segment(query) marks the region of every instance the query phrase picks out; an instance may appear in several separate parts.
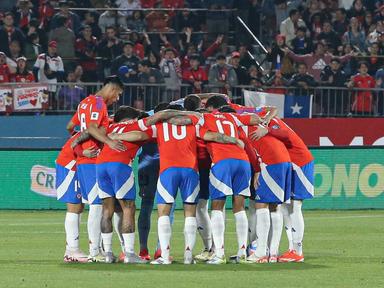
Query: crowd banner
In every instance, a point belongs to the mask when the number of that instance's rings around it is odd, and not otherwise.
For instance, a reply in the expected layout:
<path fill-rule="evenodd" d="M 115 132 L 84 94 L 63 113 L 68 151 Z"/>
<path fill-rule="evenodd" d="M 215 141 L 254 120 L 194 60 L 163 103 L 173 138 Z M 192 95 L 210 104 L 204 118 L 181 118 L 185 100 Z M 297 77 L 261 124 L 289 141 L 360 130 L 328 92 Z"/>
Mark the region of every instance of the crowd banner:
<path fill-rule="evenodd" d="M 278 116 L 281 118 L 312 118 L 312 101 L 313 95 L 300 96 L 296 95 L 288 95 L 246 90 L 244 88 L 243 93 L 245 104 L 245 106 L 249 107 L 268 106 L 276 106 L 278 110 Z"/>
<path fill-rule="evenodd" d="M 47 85 L 37 85 L 35 86 L 30 86 L 24 87 L 26 86 L 17 87 L 13 89 L 14 105 L 14 111 L 28 110 L 43 109 L 43 104 L 48 102 L 48 89 Z"/>
<path fill-rule="evenodd" d="M 315 198 L 304 202 L 304 209 L 384 209 L 384 149 L 375 147 L 334 148 L 319 148 L 311 149 L 315 159 Z M 22 150 L 2 149 L 0 153 L 0 172 L 3 176 L 0 188 L 0 209 L 64 209 L 66 205 L 56 200 L 55 183 L 56 179 L 55 170 L 55 160 L 59 152 L 45 150 Z M 182 200 L 177 198 L 177 208 L 182 208 Z M 137 176 L 137 162 L 135 160 L 133 168 Z M 231 208 L 230 196 L 228 197 L 227 208 Z M 140 197 L 137 197 L 137 207 L 139 207 Z"/>
<path fill-rule="evenodd" d="M 12 88 L 8 87 L 0 87 L 0 112 L 4 112 L 7 111 L 7 107 L 11 107 L 12 105 L 12 94 L 13 96 Z"/>

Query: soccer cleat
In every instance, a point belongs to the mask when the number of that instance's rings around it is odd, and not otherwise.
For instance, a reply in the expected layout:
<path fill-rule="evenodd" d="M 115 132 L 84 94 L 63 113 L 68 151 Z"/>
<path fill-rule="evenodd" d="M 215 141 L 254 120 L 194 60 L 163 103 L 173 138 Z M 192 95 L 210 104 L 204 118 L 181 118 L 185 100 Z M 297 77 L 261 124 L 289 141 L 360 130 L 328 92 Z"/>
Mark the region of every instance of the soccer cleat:
<path fill-rule="evenodd" d="M 110 264 L 115 262 L 116 261 L 116 257 L 114 256 L 112 252 L 105 252 L 105 263 L 106 263 Z"/>
<path fill-rule="evenodd" d="M 100 253 L 94 256 L 88 256 L 88 262 L 92 262 L 97 263 L 101 262 L 104 263 L 106 259 L 105 255 L 103 255 L 100 251 Z"/>
<path fill-rule="evenodd" d="M 139 254 L 140 257 L 145 260 L 150 261 L 151 259 L 150 255 L 149 254 L 147 249 L 142 249 Z"/>
<path fill-rule="evenodd" d="M 184 264 L 188 265 L 192 264 L 196 264 L 196 262 L 193 258 L 192 253 L 190 251 L 186 251 L 188 252 L 185 252 L 184 257 Z"/>
<path fill-rule="evenodd" d="M 208 260 L 206 263 L 211 265 L 215 265 L 226 264 L 226 260 L 225 256 L 221 257 L 219 257 L 215 255 L 212 259 Z"/>
<path fill-rule="evenodd" d="M 202 252 L 194 257 L 195 260 L 203 262 L 207 261 L 213 258 L 214 254 L 214 253 L 209 251 L 206 249 L 205 248 Z"/>
<path fill-rule="evenodd" d="M 124 262 L 126 264 L 147 264 L 148 262 L 148 261 L 142 258 L 134 253 L 125 253 Z"/>
<path fill-rule="evenodd" d="M 246 255 L 240 255 L 242 256 L 234 255 L 232 256 L 231 256 L 229 261 L 234 264 L 245 264 L 249 263 L 247 259 Z"/>
<path fill-rule="evenodd" d="M 271 263 L 277 263 L 278 261 L 278 256 L 276 255 L 270 255 L 268 260 L 270 264 Z"/>
<path fill-rule="evenodd" d="M 118 258 L 118 262 L 124 262 L 125 254 L 123 251 L 121 252 L 120 253 Z"/>
<path fill-rule="evenodd" d="M 84 263 L 88 262 L 88 256 L 79 249 L 72 251 L 68 249 L 65 252 L 64 258 L 64 262 L 68 263 L 73 262 Z"/>
<path fill-rule="evenodd" d="M 169 259 L 167 260 L 163 258 L 161 256 L 156 259 L 150 262 L 150 264 L 155 265 L 168 265 L 172 263 Z"/>
<path fill-rule="evenodd" d="M 304 262 L 304 255 L 298 255 L 295 250 L 292 250 L 287 253 L 285 253 L 281 256 L 279 257 L 278 262 L 284 263 L 293 262 L 298 262 L 296 263 Z"/>
<path fill-rule="evenodd" d="M 268 263 L 268 258 L 269 258 L 268 256 L 264 256 L 260 257 L 256 256 L 256 254 L 253 254 L 248 257 L 247 258 L 247 263 Z"/>
<path fill-rule="evenodd" d="M 154 258 L 155 260 L 161 257 L 161 249 L 159 248 L 155 251 Z"/>

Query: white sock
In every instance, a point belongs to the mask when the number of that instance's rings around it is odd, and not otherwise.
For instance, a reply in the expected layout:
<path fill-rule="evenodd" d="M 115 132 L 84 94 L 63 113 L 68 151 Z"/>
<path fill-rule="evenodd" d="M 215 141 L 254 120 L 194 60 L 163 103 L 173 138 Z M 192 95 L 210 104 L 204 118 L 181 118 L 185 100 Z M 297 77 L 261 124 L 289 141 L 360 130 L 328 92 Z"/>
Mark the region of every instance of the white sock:
<path fill-rule="evenodd" d="M 220 257 L 220 258 L 224 256 L 224 235 L 225 225 L 223 216 L 223 212 L 219 210 L 212 210 L 211 215 L 212 230 L 213 240 L 215 244 L 215 252 L 216 256 Z"/>
<path fill-rule="evenodd" d="M 186 217 L 185 220 L 184 232 L 185 242 L 185 257 L 187 256 L 191 257 L 192 256 L 192 252 L 196 241 L 196 234 L 197 224 L 196 217 Z"/>
<path fill-rule="evenodd" d="M 107 252 L 112 252 L 112 240 L 113 232 L 109 233 L 101 233 L 101 237 L 103 242 L 104 251 Z"/>
<path fill-rule="evenodd" d="M 89 250 L 91 256 L 95 256 L 98 255 L 99 251 L 99 247 L 101 239 L 101 227 L 102 209 L 102 205 L 90 205 L 89 208 L 89 212 L 87 225 L 89 240 Z"/>
<path fill-rule="evenodd" d="M 171 227 L 170 220 L 169 216 L 162 216 L 158 218 L 158 233 L 161 251 L 161 257 L 165 259 L 169 259 L 170 251 L 170 246 L 171 232 Z"/>
<path fill-rule="evenodd" d="M 271 237 L 270 243 L 269 250 L 270 255 L 277 256 L 279 253 L 279 245 L 280 243 L 283 226 L 283 217 L 281 212 L 280 205 L 276 208 L 276 211 L 270 213 L 271 223 L 271 227 L 270 231 Z"/>
<path fill-rule="evenodd" d="M 210 250 L 212 247 L 212 233 L 211 220 L 209 216 L 208 209 L 208 201 L 203 199 L 200 199 L 197 205 L 196 214 L 196 219 L 199 233 L 203 241 L 204 246 L 206 250 Z"/>
<path fill-rule="evenodd" d="M 296 200 L 292 200 L 292 213 L 291 215 L 292 227 L 293 248 L 296 251 L 298 255 L 302 255 L 302 245 L 304 233 L 304 221 L 301 206 L 302 208 L 302 201 Z"/>
<path fill-rule="evenodd" d="M 237 255 L 240 256 L 246 255 L 246 251 L 248 234 L 248 220 L 246 214 L 247 213 L 243 210 L 238 212 L 234 214 L 235 218 L 236 230 L 238 245 L 238 251 Z"/>
<path fill-rule="evenodd" d="M 248 219 L 249 225 L 248 230 L 249 228 L 248 239 L 248 243 L 252 243 L 255 239 L 256 241 L 256 216 L 255 201 L 253 200 L 249 200 Z"/>
<path fill-rule="evenodd" d="M 71 250 L 75 250 L 79 249 L 79 221 L 80 215 L 76 213 L 66 212 L 65 223 L 66 241 L 67 247 Z"/>
<path fill-rule="evenodd" d="M 293 250 L 294 249 L 293 247 L 292 230 L 291 213 L 290 211 L 292 207 L 291 208 L 291 203 L 284 203 L 282 204 L 281 205 L 281 209 L 283 216 L 284 228 L 286 232 L 289 248 L 289 250 Z"/>
<path fill-rule="evenodd" d="M 113 223 L 114 229 L 116 233 L 118 236 L 120 243 L 121 248 L 123 252 L 125 251 L 124 246 L 124 240 L 122 234 L 122 228 L 121 230 L 122 225 L 122 221 L 123 213 L 121 212 L 115 212 L 113 216 Z"/>
<path fill-rule="evenodd" d="M 257 224 L 256 228 L 257 240 L 257 247 L 255 253 L 257 257 L 262 257 L 267 255 L 268 233 L 269 235 L 270 225 L 270 216 L 269 209 L 267 208 L 263 208 L 259 209 L 256 209 Z"/>
<path fill-rule="evenodd" d="M 125 253 L 129 253 L 130 254 L 134 253 L 135 234 L 134 232 L 132 233 L 124 233 L 122 234 L 124 246 Z"/>

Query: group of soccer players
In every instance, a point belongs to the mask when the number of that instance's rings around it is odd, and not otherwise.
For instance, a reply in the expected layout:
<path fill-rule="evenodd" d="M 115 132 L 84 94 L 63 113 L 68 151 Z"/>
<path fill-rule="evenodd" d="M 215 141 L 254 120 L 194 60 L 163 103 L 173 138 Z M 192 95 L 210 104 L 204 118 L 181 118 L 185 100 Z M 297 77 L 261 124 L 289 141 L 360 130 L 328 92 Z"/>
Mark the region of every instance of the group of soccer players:
<path fill-rule="evenodd" d="M 302 247 L 304 231 L 304 222 L 301 208 L 303 200 L 313 198 L 313 157 L 299 136 L 280 119 L 276 117 L 276 107 L 249 108 L 230 103 L 224 94 L 193 94 L 176 103 L 162 103 L 155 107 L 153 116 L 128 106 L 120 106 L 111 120 L 108 115 L 107 107 L 117 101 L 124 88 L 118 77 L 110 76 L 105 82 L 101 90 L 82 101 L 67 127 L 72 136 L 64 146 L 56 161 L 58 199 L 68 205 L 65 221 L 66 241 L 65 262 L 101 262 L 112 263 L 118 261 L 112 252 L 112 236 L 114 227 L 123 249 L 119 259 L 125 263 L 142 264 L 150 261 L 147 242 L 154 199 L 157 203 L 158 221 L 158 249 L 151 264 L 171 264 L 170 247 L 174 203 L 178 192 L 183 200 L 185 221 L 184 230 L 184 264 L 195 264 L 196 260 L 212 264 L 224 264 L 227 260 L 224 247 L 226 198 L 231 196 L 236 229 L 238 252 L 229 259 L 236 263 L 304 262 Z M 89 205 L 88 223 L 89 256 L 79 249 L 79 224 L 85 202 Z M 142 199 L 138 225 L 140 244 L 140 251 L 138 255 L 134 251 L 136 182 L 138 181 Z M 279 244 L 284 226 L 289 242 L 289 250 L 279 256 Z M 198 230 L 204 244 L 204 251 L 197 255 L 192 255 Z M 138 154 L 139 160 L 139 179 L 135 179 L 131 165 Z M 245 211 L 247 198 L 249 198 L 248 215 Z M 73 132 L 76 126 L 80 127 L 80 132 Z M 211 204 L 211 216 L 208 207 L 209 199 Z"/>

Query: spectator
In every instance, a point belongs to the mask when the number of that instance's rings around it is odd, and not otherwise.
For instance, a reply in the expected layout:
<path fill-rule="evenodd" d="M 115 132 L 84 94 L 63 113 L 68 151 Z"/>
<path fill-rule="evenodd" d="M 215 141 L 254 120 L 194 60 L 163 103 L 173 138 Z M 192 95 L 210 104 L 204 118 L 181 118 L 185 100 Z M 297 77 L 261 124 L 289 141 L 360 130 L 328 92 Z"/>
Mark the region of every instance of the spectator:
<path fill-rule="evenodd" d="M 305 22 L 300 18 L 300 14 L 298 10 L 296 9 L 292 9 L 289 13 L 289 17 L 282 22 L 281 21 L 280 28 L 280 33 L 285 36 L 286 42 L 286 43 L 289 47 L 293 47 L 291 45 L 291 41 L 295 38 L 296 34 L 296 31 L 298 27 L 306 27 Z"/>
<path fill-rule="evenodd" d="M 310 29 L 311 37 L 315 40 L 322 31 L 322 17 L 321 13 L 316 13 L 311 17 L 309 29 Z"/>
<path fill-rule="evenodd" d="M 190 55 L 189 60 L 190 58 L 190 67 L 185 70 L 183 70 L 183 81 L 191 85 L 191 89 L 189 89 L 188 94 L 193 93 L 202 93 L 204 89 L 204 87 L 208 82 L 208 77 L 205 70 L 201 67 L 200 66 L 200 59 L 199 55 L 195 54 L 194 55 Z"/>
<path fill-rule="evenodd" d="M 231 63 L 230 63 L 233 67 L 234 71 L 235 70 L 238 82 L 238 85 L 247 85 L 249 81 L 249 77 L 247 71 L 247 69 L 243 66 L 240 65 L 240 53 L 236 51 L 233 51 L 231 55 Z"/>
<path fill-rule="evenodd" d="M 126 18 L 124 14 L 123 15 L 120 11 L 114 10 L 108 10 L 106 11 L 100 15 L 99 19 L 98 24 L 103 34 L 104 32 L 105 34 L 107 28 L 112 26 L 118 29 L 126 30 L 127 28 Z M 117 5 L 111 2 L 108 2 L 105 7 L 108 8 L 117 8 Z"/>
<path fill-rule="evenodd" d="M 315 81 L 314 77 L 307 72 L 307 65 L 304 63 L 299 63 L 298 66 L 298 73 L 294 74 L 289 81 L 288 86 L 295 87 L 296 87 L 295 91 L 295 95 L 303 95 L 307 96 L 311 94 L 310 88 L 317 86 L 317 82 Z"/>
<path fill-rule="evenodd" d="M 157 1 L 158 3 L 158 0 L 140 0 L 141 6 L 143 8 L 154 8 Z"/>
<path fill-rule="evenodd" d="M 273 44 L 272 49 L 269 49 L 269 52 L 266 59 L 273 64 L 272 65 L 271 67 L 272 71 L 280 70 L 282 74 L 286 77 L 290 77 L 294 72 L 294 69 L 291 61 L 287 55 L 285 54 L 284 49 L 288 47 L 286 46 L 285 41 L 285 36 L 281 34 L 280 34 L 276 36 L 276 43 Z"/>
<path fill-rule="evenodd" d="M 124 9 L 124 10 L 120 12 L 126 17 L 131 17 L 135 10 L 137 9 L 141 9 L 141 5 L 139 1 L 137 0 L 116 0 L 115 2 L 119 9 Z"/>
<path fill-rule="evenodd" d="M 368 90 L 371 88 L 374 88 L 376 85 L 375 79 L 368 74 L 369 67 L 367 62 L 360 62 L 358 66 L 359 70 L 359 73 L 353 76 L 351 80 L 348 84 L 348 87 L 351 88 L 355 87 L 364 90 L 356 91 L 354 94 L 354 98 L 351 109 L 352 113 L 356 115 L 372 115 L 373 111 L 373 98 L 372 91 Z"/>
<path fill-rule="evenodd" d="M 10 77 L 11 73 L 7 64 L 6 65 L 6 60 L 7 58 L 5 53 L 4 52 L 0 52 L 0 83 L 6 83 L 10 82 Z"/>
<path fill-rule="evenodd" d="M 376 26 L 373 21 L 373 16 L 371 12 L 367 11 L 366 15 L 365 13 L 364 21 L 362 26 L 364 30 L 366 36 L 367 35 L 368 35 L 375 30 L 375 26 Z"/>
<path fill-rule="evenodd" d="M 24 57 L 20 57 L 16 59 L 17 63 L 17 66 L 16 73 L 11 75 L 11 80 L 12 82 L 21 83 L 31 83 L 35 82 L 35 78 L 32 72 L 27 69 L 27 59 Z"/>
<path fill-rule="evenodd" d="M 16 12 L 15 13 L 15 20 L 16 26 L 23 30 L 27 28 L 31 19 L 35 18 L 37 16 L 31 8 L 33 6 L 30 2 L 29 0 L 20 0 L 18 4 L 18 8 Z"/>
<path fill-rule="evenodd" d="M 21 51 L 21 47 L 20 43 L 16 40 L 12 40 L 9 46 L 10 55 L 7 58 L 7 63 L 11 73 L 15 73 L 17 68 L 17 63 L 16 59 L 22 56 Z"/>
<path fill-rule="evenodd" d="M 289 80 L 284 77 L 283 76 L 280 72 L 281 71 L 276 71 L 277 72 L 265 82 L 266 85 L 271 87 L 266 89 L 266 92 L 270 93 L 281 94 L 286 94 L 287 90 L 288 89 L 282 87 L 288 86 Z"/>
<path fill-rule="evenodd" d="M 231 97 L 231 88 L 238 84 L 236 73 L 232 66 L 225 63 L 226 58 L 223 54 L 219 54 L 216 58 L 216 63 L 210 67 L 208 78 L 210 86 L 212 84 L 211 92 L 223 93 Z"/>
<path fill-rule="evenodd" d="M 0 28 L 0 51 L 4 52 L 7 56 L 11 56 L 10 53 L 9 48 L 11 41 L 15 40 L 18 41 L 22 46 L 24 42 L 25 44 L 25 36 L 22 31 L 18 28 L 14 26 L 14 18 L 12 13 L 8 12 L 4 14 L 3 23 L 3 27 Z M 22 52 L 23 50 L 23 45 L 21 48 Z"/>
<path fill-rule="evenodd" d="M 51 22 L 51 30 L 62 27 L 62 20 L 60 19 L 64 18 L 68 20 L 65 23 L 65 27 L 73 31 L 77 34 L 80 28 L 81 28 L 81 24 L 79 16 L 75 13 L 69 10 L 70 6 L 67 0 L 60 0 L 59 3 L 59 12 L 54 15 Z"/>
<path fill-rule="evenodd" d="M 368 35 L 367 40 L 368 45 L 375 42 L 380 42 L 382 37 L 384 34 L 384 26 L 383 21 L 377 21 L 376 26 L 376 28 Z"/>
<path fill-rule="evenodd" d="M 95 38 L 100 39 L 102 35 L 102 32 L 99 26 L 98 25 L 98 21 L 99 15 L 97 12 L 93 11 L 86 11 L 84 15 L 84 18 L 83 25 L 88 25 L 91 27 L 92 31 L 92 36 L 97 37 Z"/>
<path fill-rule="evenodd" d="M 384 89 L 384 66 L 383 66 L 376 72 L 375 76 L 376 86 L 379 88 Z M 379 115 L 384 115 L 384 95 L 383 90 L 382 90 L 378 92 L 378 101 L 377 105 L 378 107 L 378 111 Z"/>
<path fill-rule="evenodd" d="M 307 2 L 306 7 L 303 12 L 303 13 L 302 17 L 307 26 L 310 27 L 310 30 L 315 31 L 313 28 L 314 21 L 314 18 L 316 18 L 316 15 L 320 22 L 321 22 L 322 18 L 322 14 L 321 16 L 322 9 L 320 5 L 319 0 L 311 0 Z"/>
<path fill-rule="evenodd" d="M 303 27 L 298 27 L 296 33 L 296 37 L 292 39 L 292 50 L 295 54 L 302 55 L 310 53 L 312 50 L 312 39 L 306 36 L 307 28 Z"/>
<path fill-rule="evenodd" d="M 132 71 L 130 72 L 132 79 L 133 79 L 137 80 L 138 64 L 140 61 L 138 57 L 133 54 L 133 50 L 134 44 L 128 41 L 124 43 L 123 48 L 123 53 L 111 62 L 111 73 L 117 75 L 118 69 L 122 66 L 127 66 Z"/>
<path fill-rule="evenodd" d="M 354 17 L 350 19 L 350 22 L 349 31 L 345 32 L 344 36 L 343 37 L 343 44 L 349 44 L 357 47 L 361 50 L 359 51 L 364 51 L 366 46 L 365 40 L 366 40 L 365 32 L 360 28 L 361 26 L 357 18 Z"/>
<path fill-rule="evenodd" d="M 54 16 L 56 17 L 54 26 L 57 27 L 50 32 L 49 37 L 49 41 L 51 42 L 53 41 L 57 43 L 57 52 L 60 56 L 60 57 L 64 58 L 64 63 L 67 64 L 71 62 L 69 61 L 74 61 L 75 55 L 75 42 L 76 38 L 74 32 L 70 29 L 66 23 L 69 19 L 64 16 Z"/>
<path fill-rule="evenodd" d="M 82 83 L 83 81 L 83 77 L 84 73 L 83 69 L 81 65 L 76 65 L 74 70 L 73 75 L 75 80 L 73 81 L 76 83 Z"/>
<path fill-rule="evenodd" d="M 346 74 L 346 77 L 349 78 L 354 74 L 356 73 L 357 69 L 358 62 L 357 61 L 355 58 L 351 58 L 350 60 L 344 63 L 343 68 L 345 69 L 343 69 Z M 347 45 L 343 45 L 343 51 L 342 55 L 346 55 L 351 53 L 353 51 L 353 47 L 349 44 L 345 44 Z"/>
<path fill-rule="evenodd" d="M 173 27 L 176 31 L 181 31 L 187 27 L 192 29 L 192 31 L 200 31 L 199 26 L 198 17 L 193 13 L 189 10 L 182 10 L 184 11 L 179 11 L 177 15 L 174 20 Z"/>
<path fill-rule="evenodd" d="M 368 48 L 368 54 L 365 60 L 368 64 L 369 68 L 368 73 L 372 76 L 374 76 L 376 72 L 384 63 L 382 56 L 381 56 L 379 44 L 376 42 L 371 44 L 371 47 Z"/>
<path fill-rule="evenodd" d="M 112 59 L 116 59 L 122 52 L 122 42 L 117 38 L 116 33 L 116 28 L 113 26 L 109 26 L 108 28 L 107 26 L 105 33 L 104 38 L 100 43 L 98 47 L 98 55 L 103 58 L 102 61 L 103 65 L 104 75 L 105 77 L 110 75 L 111 73 L 111 63 Z"/>
<path fill-rule="evenodd" d="M 247 45 L 243 43 L 241 43 L 237 49 L 240 54 L 240 64 L 248 69 L 254 64 L 254 59 L 252 59 L 248 53 L 249 50 L 248 49 Z"/>
<path fill-rule="evenodd" d="M 28 40 L 28 36 L 29 38 L 32 33 L 37 33 L 38 35 L 39 42 L 38 42 L 41 46 L 42 50 L 45 51 L 47 50 L 48 36 L 47 32 L 39 27 L 39 23 L 37 19 L 31 19 L 28 26 L 27 26 L 25 30 L 26 32 L 25 34 L 27 38 L 27 42 Z M 36 58 L 35 56 L 34 60 Z"/>
<path fill-rule="evenodd" d="M 165 83 L 162 73 L 158 69 L 151 67 L 151 63 L 147 60 L 142 60 L 139 65 L 139 70 L 140 72 L 138 76 L 139 82 L 145 84 L 161 84 Z M 141 88 L 142 98 L 143 96 L 144 105 L 142 105 L 144 109 L 149 110 L 153 108 L 155 103 L 161 102 L 161 96 L 163 93 L 163 87 L 159 86 L 142 86 Z M 134 105 L 137 106 L 139 105 Z"/>
<path fill-rule="evenodd" d="M 322 111 L 320 112 L 326 113 L 327 116 L 339 116 L 343 115 L 346 109 L 346 105 L 348 102 L 347 95 L 344 90 L 334 89 L 323 89 L 322 93 L 320 98 Z M 336 58 L 332 58 L 330 65 L 325 67 L 321 74 L 321 84 L 325 86 L 332 87 L 346 87 L 347 78 L 345 72 L 341 68 L 341 62 Z"/>
<path fill-rule="evenodd" d="M 181 64 L 180 60 L 175 54 L 174 50 L 171 48 L 166 48 L 164 54 L 164 55 L 159 65 L 160 66 L 160 70 L 164 78 L 166 86 L 166 89 L 163 100 L 165 102 L 170 102 L 176 100 L 180 98 L 180 92 L 182 75 Z"/>
<path fill-rule="evenodd" d="M 64 71 L 64 66 L 61 57 L 57 55 L 57 41 L 50 41 L 48 44 L 48 52 L 40 54 L 37 59 L 35 63 L 33 71 L 36 81 L 42 83 L 53 84 L 48 86 L 49 96 L 49 102 L 52 107 L 57 107 L 57 100 L 54 96 L 57 89 L 56 84 L 63 79 Z"/>
<path fill-rule="evenodd" d="M 287 54 L 292 60 L 296 62 L 305 63 L 308 70 L 309 74 L 314 75 L 313 76 L 316 81 L 320 81 L 320 76 L 321 72 L 326 66 L 330 64 L 331 59 L 335 57 L 331 54 L 325 52 L 325 48 L 323 44 L 319 42 L 315 46 L 315 51 L 312 53 L 304 55 L 298 55 L 287 49 L 285 49 Z M 348 54 L 340 57 L 336 57 L 343 63 L 349 61 L 354 54 L 352 51 Z"/>
<path fill-rule="evenodd" d="M 169 27 L 170 22 L 169 24 L 170 19 L 168 14 L 164 11 L 163 11 L 155 10 L 157 11 L 152 11 L 147 14 L 145 18 L 147 23 L 147 31 L 153 32 L 154 31 L 164 32 L 170 30 Z"/>
<path fill-rule="evenodd" d="M 146 29 L 146 25 L 147 25 L 142 12 L 140 11 L 134 11 L 131 18 L 127 22 L 127 27 L 132 31 L 140 33 L 144 32 Z"/>
<path fill-rule="evenodd" d="M 378 13 L 375 15 L 374 20 L 375 22 L 380 21 L 384 21 L 384 5 L 381 5 L 378 9 Z"/>
<path fill-rule="evenodd" d="M 323 28 L 321 33 L 317 36 L 317 40 L 320 41 L 325 42 L 326 44 L 331 50 L 330 52 L 334 53 L 341 44 L 340 38 L 336 33 L 336 32 L 332 30 L 332 26 L 330 21 L 327 20 L 323 22 Z"/>
<path fill-rule="evenodd" d="M 335 16 L 335 20 L 333 23 L 333 30 L 337 33 L 339 37 L 343 36 L 346 31 L 348 30 L 348 26 L 347 13 L 345 9 L 344 8 L 340 8 L 336 10 Z"/>
<path fill-rule="evenodd" d="M 222 11 L 212 11 L 217 10 L 232 9 L 234 0 L 211 0 L 206 2 L 209 10 L 212 10 L 207 12 L 206 21 L 208 36 L 209 42 L 214 41 L 215 37 L 219 34 L 226 35 L 229 30 L 229 24 L 230 12 Z"/>
<path fill-rule="evenodd" d="M 82 35 L 76 40 L 75 47 L 76 55 L 79 59 L 79 63 L 82 67 L 84 72 L 85 72 L 84 77 L 84 82 L 97 82 L 98 78 L 97 69 L 96 57 L 97 45 L 98 45 L 96 37 L 92 36 L 92 28 L 88 25 L 83 27 L 83 29 L 80 34 Z"/>
<path fill-rule="evenodd" d="M 66 79 L 67 84 L 60 88 L 59 95 L 58 93 L 58 98 L 60 102 L 59 107 L 64 110 L 68 111 L 73 110 L 75 110 L 79 102 L 86 97 L 86 94 L 83 88 L 77 85 L 76 84 L 76 76 L 73 70 L 72 70 L 68 72 Z"/>
<path fill-rule="evenodd" d="M 354 0 L 351 8 L 348 12 L 348 14 L 349 18 L 356 17 L 359 23 L 363 25 L 364 17 L 366 10 L 363 4 L 363 1 L 361 0 Z"/>
<path fill-rule="evenodd" d="M 160 69 L 159 64 L 160 61 L 159 60 L 158 56 L 152 51 L 151 50 L 148 54 L 149 67 L 152 68 Z"/>
<path fill-rule="evenodd" d="M 283 21 L 289 17 L 289 12 L 294 9 L 297 9 L 301 1 L 299 0 L 290 1 L 282 0 L 277 0 L 272 2 L 276 3 L 275 4 L 274 10 L 274 14 L 276 21 L 276 27 L 278 28 Z M 269 3 L 271 2 L 269 1 L 264 1 Z"/>
<path fill-rule="evenodd" d="M 39 20 L 39 27 L 43 29 L 47 30 L 50 25 L 52 18 L 53 17 L 55 12 L 55 7 L 52 5 L 56 3 L 52 1 L 40 1 L 39 10 L 38 8 Z"/>

